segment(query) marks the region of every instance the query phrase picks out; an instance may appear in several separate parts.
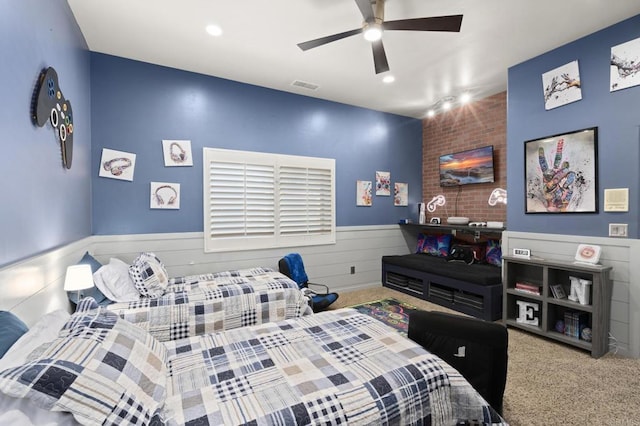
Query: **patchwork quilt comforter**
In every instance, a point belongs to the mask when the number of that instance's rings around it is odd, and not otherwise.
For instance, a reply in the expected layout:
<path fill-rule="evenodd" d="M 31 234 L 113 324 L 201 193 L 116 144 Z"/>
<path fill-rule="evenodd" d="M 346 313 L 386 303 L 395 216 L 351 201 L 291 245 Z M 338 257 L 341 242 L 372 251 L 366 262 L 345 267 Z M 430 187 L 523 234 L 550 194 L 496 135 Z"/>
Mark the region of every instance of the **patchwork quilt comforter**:
<path fill-rule="evenodd" d="M 161 343 L 147 333 L 101 308 L 74 314 L 58 339 L 42 351 L 37 351 L 29 363 L 0 373 L 0 391 L 14 397 L 31 399 L 33 403 L 48 410 L 72 412 L 77 421 L 84 424 L 224 425 L 255 424 L 275 425 L 340 424 L 358 425 L 387 424 L 417 425 L 504 424 L 502 420 L 458 373 L 438 358 L 375 319 L 349 309 L 331 311 L 305 317 Z"/>
<path fill-rule="evenodd" d="M 136 301 L 110 304 L 107 309 L 117 314 L 122 318 L 143 328 L 160 341 L 166 341 L 252 325 L 295 318 L 312 313 L 308 300 L 295 282 L 284 275 L 269 268 L 254 268 L 248 269 L 172 278 L 165 293 L 157 298 L 142 298 Z"/>

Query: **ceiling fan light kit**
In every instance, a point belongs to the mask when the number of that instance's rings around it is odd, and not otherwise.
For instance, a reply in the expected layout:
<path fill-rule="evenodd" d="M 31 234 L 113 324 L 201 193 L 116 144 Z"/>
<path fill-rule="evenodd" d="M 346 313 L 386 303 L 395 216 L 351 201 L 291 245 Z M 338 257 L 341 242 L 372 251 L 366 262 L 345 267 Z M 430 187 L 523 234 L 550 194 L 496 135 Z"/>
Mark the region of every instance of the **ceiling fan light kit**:
<path fill-rule="evenodd" d="M 372 42 L 382 39 L 382 28 L 380 24 L 373 22 L 375 23 L 365 23 L 363 33 L 365 40 Z"/>
<path fill-rule="evenodd" d="M 415 31 L 430 31 L 459 32 L 461 27 L 462 15 L 456 15 L 407 19 L 391 21 L 384 21 L 384 0 L 354 0 L 363 17 L 363 23 L 361 28 L 347 31 L 304 42 L 298 43 L 298 47 L 304 51 L 362 33 L 365 39 L 371 42 L 374 61 L 374 66 L 376 74 L 389 71 L 389 67 L 384 47 L 381 38 L 384 31 L 394 30 Z"/>

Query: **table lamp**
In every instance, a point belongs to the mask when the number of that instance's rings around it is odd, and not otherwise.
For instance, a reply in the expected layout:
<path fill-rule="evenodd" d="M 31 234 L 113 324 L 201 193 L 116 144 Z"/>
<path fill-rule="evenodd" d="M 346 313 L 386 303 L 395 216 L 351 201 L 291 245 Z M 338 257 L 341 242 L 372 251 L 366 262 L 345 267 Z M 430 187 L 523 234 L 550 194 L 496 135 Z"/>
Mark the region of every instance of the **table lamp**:
<path fill-rule="evenodd" d="M 92 271 L 90 265 L 86 264 L 78 264 L 67 267 L 64 285 L 64 290 L 68 292 L 73 291 L 77 291 L 77 301 L 79 304 L 80 298 L 80 290 L 91 288 L 94 284 Z"/>

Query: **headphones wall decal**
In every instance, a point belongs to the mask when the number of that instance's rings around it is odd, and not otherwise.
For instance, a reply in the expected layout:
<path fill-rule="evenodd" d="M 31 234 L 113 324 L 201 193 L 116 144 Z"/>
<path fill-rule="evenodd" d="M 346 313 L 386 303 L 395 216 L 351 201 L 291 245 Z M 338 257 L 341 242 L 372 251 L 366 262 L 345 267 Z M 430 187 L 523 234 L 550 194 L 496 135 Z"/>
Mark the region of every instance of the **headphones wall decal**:
<path fill-rule="evenodd" d="M 170 145 L 170 155 L 172 160 L 177 163 L 183 163 L 186 159 L 187 158 L 186 151 L 176 142 L 172 142 Z"/>
<path fill-rule="evenodd" d="M 99 176 L 101 177 L 120 180 L 133 181 L 137 155 L 134 153 L 103 148 L 99 169 Z"/>
<path fill-rule="evenodd" d="M 171 195 L 167 203 L 169 205 L 173 205 L 176 200 L 178 195 L 176 189 L 174 188 L 170 185 L 162 185 L 155 189 L 154 196 L 156 200 L 158 205 L 164 205 L 165 202 L 160 193 L 160 191 L 164 189 L 168 189 L 170 191 Z"/>
<path fill-rule="evenodd" d="M 119 176 L 129 167 L 131 167 L 132 163 L 131 159 L 124 157 L 120 157 L 118 158 L 114 158 L 110 160 L 103 163 L 103 168 L 110 173 L 115 176 Z"/>
<path fill-rule="evenodd" d="M 186 166 L 193 166 L 193 157 L 191 147 L 191 140 L 185 140 L 163 139 L 162 141 L 164 164 L 165 162 L 165 167 Z"/>
<path fill-rule="evenodd" d="M 180 209 L 180 183 L 156 182 L 150 182 L 150 209 Z"/>

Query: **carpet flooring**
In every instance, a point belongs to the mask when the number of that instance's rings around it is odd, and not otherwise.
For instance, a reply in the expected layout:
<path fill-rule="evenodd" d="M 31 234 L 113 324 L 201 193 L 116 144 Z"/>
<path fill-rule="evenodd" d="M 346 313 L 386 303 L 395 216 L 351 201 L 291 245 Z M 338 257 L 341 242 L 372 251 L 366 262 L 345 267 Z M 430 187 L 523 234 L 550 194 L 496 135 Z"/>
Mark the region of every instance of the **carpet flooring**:
<path fill-rule="evenodd" d="M 561 425 L 592 425 L 623 426 L 640 425 L 640 360 L 625 358 L 611 352 L 598 359 L 593 359 L 587 352 L 518 330 L 509 328 L 509 358 L 507 382 L 504 398 L 503 416 L 512 426 Z M 388 298 L 392 298 L 421 309 L 458 313 L 448 309 L 384 287 L 375 287 L 362 290 L 341 293 L 337 302 L 332 305 L 331 310 Z"/>

